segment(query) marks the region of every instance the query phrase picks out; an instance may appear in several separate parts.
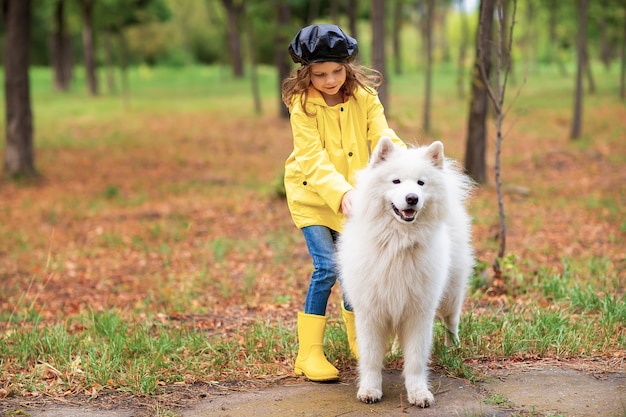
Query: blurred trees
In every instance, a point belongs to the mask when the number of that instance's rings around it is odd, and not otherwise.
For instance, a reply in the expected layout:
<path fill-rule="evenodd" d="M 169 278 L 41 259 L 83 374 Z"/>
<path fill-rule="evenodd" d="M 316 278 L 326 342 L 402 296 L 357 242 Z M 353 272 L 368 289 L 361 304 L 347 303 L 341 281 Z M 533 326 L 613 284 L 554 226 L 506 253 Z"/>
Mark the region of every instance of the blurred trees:
<path fill-rule="evenodd" d="M 425 50 L 426 41 L 400 29 L 416 22 L 423 30 L 426 26 L 426 0 L 397 0 L 383 3 L 382 10 L 373 13 L 372 0 L 147 0 L 31 0 L 33 5 L 30 55 L 33 65 L 51 65 L 65 61 L 56 58 L 65 53 L 75 63 L 84 61 L 89 49 L 82 46 L 83 30 L 89 30 L 82 17 L 93 13 L 93 58 L 97 68 L 120 63 L 121 43 L 126 43 L 128 65 L 154 65 L 225 64 L 232 65 L 233 73 L 241 76 L 249 62 L 240 38 L 249 26 L 257 35 L 255 39 L 256 56 L 260 64 L 275 65 L 275 33 L 283 30 L 290 37 L 301 27 L 314 21 L 336 21 L 361 42 L 363 53 L 361 57 L 365 64 L 371 64 L 371 33 L 368 27 L 372 18 L 383 19 L 386 38 L 393 47 L 388 49 L 385 58 L 394 62 L 394 72 L 399 73 L 409 65 L 413 71 L 426 65 L 424 56 L 417 57 L 416 47 Z M 576 2 L 528 0 L 519 5 L 520 35 L 514 45 L 513 59 L 522 64 L 516 70 L 527 70 L 537 63 L 557 64 L 564 74 L 574 58 L 578 23 Z M 459 56 L 459 63 L 464 63 L 467 46 L 475 36 L 478 10 L 462 13 L 470 0 L 435 1 L 437 12 L 432 23 L 433 39 L 433 62 L 450 62 L 452 56 Z M 607 66 L 621 58 L 625 13 L 623 0 L 593 0 L 588 2 L 588 58 L 597 60 Z M 58 82 L 61 88 L 69 71 L 60 71 Z M 6 34 L 4 30 L 0 34 L 0 47 L 6 43 Z M 290 16 L 280 24 L 280 13 Z M 245 13 L 245 7 L 255 10 L 254 14 Z M 251 22 L 242 23 L 244 17 Z"/>
<path fill-rule="evenodd" d="M 116 92 L 116 70 L 121 69 L 122 89 L 128 96 L 127 67 L 135 65 L 159 65 L 218 64 L 231 66 L 233 77 L 253 77 L 252 65 L 269 65 L 277 69 L 277 76 L 281 81 L 292 67 L 286 50 L 288 42 L 298 29 L 315 21 L 337 23 L 360 41 L 360 62 L 382 70 L 387 79 L 380 92 L 381 100 L 387 102 L 387 86 L 394 76 L 385 72 L 387 62 L 393 59 L 394 73 L 422 72 L 428 76 L 425 85 L 415 87 L 416 97 L 425 90 L 423 128 L 429 129 L 431 80 L 436 78 L 436 73 L 428 69 L 435 63 L 454 65 L 452 55 L 457 57 L 459 97 L 463 97 L 465 88 L 476 88 L 476 78 L 466 79 L 471 66 L 466 57 L 477 33 L 478 10 L 466 11 L 469 0 L 395 0 L 391 2 L 376 0 L 43 0 L 30 0 L 31 9 L 28 56 L 32 65 L 48 65 L 54 69 L 54 89 L 65 91 L 72 86 L 76 62 L 84 62 L 84 74 L 91 94 L 99 94 L 98 79 L 99 69 L 104 70 L 110 92 Z M 526 0 L 519 4 L 518 34 L 510 52 L 515 65 L 514 72 L 529 72 L 539 64 L 556 65 L 564 77 L 573 70 L 576 56 L 580 56 L 581 81 L 571 87 L 585 86 L 588 93 L 594 94 L 592 61 L 601 62 L 606 69 L 617 60 L 622 60 L 621 93 L 624 97 L 626 70 L 626 3 L 622 0 L 587 0 L 585 45 L 578 47 L 579 11 L 577 2 Z M 482 135 L 479 126 L 469 122 L 467 135 L 468 167 L 478 181 L 485 180 L 476 164 L 483 162 L 486 145 L 474 138 Z M 0 27 L 0 48 L 6 75 L 10 70 L 8 57 L 12 47 L 7 17 L 14 0 L 0 0 L 3 17 Z M 408 35 L 411 25 L 417 25 L 422 36 Z M 575 107 L 573 119 L 582 119 L 582 106 Z M 286 109 L 279 103 L 280 113 L 286 117 Z M 502 0 L 504 9 L 510 0 Z"/>

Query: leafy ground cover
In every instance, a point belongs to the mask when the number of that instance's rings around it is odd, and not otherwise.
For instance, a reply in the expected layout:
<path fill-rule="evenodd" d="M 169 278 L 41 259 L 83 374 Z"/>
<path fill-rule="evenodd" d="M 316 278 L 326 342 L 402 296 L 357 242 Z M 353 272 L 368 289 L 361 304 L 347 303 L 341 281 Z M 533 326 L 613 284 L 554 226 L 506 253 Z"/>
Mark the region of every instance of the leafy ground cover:
<path fill-rule="evenodd" d="M 134 88 L 129 103 L 114 95 L 90 100 L 77 90 L 65 96 L 50 92 L 50 73 L 37 69 L 33 75 L 38 169 L 42 175 L 34 184 L 0 182 L 0 398 L 67 397 L 94 398 L 112 392 L 149 396 L 194 384 L 249 380 L 274 381 L 291 374 L 296 347 L 295 316 L 303 301 L 312 265 L 300 233 L 293 225 L 279 191 L 283 164 L 292 146 L 288 121 L 277 118 L 274 73 L 262 70 L 264 116 L 254 116 L 246 82 L 231 80 L 224 68 L 193 68 L 174 71 L 141 68 L 131 73 Z M 468 292 L 459 348 L 448 351 L 437 341 L 433 365 L 471 381 L 480 376 L 476 369 L 508 361 L 549 359 L 580 361 L 609 370 L 625 370 L 626 340 L 626 217 L 626 107 L 617 97 L 617 74 L 599 79 L 596 93 L 585 98 L 584 138 L 575 143 L 568 140 L 573 81 L 546 68 L 509 89 L 512 96 L 520 92 L 507 116 L 503 160 L 508 247 L 503 279 L 494 279 L 490 266 L 497 252 L 498 221 L 496 195 L 492 181 L 476 190 L 470 204 L 478 264 Z M 419 125 L 421 78 L 407 75 L 392 80 L 391 125 L 411 144 L 443 140 L 448 156 L 463 160 L 467 102 L 456 97 L 453 72 L 441 67 L 436 78 L 432 133 L 424 133 Z M 346 375 L 355 373 L 339 314 L 338 288 L 331 298 L 328 355 Z M 401 358 L 391 355 L 387 365 L 401 367 Z M 489 139 L 489 166 L 492 171 L 494 143 Z"/>

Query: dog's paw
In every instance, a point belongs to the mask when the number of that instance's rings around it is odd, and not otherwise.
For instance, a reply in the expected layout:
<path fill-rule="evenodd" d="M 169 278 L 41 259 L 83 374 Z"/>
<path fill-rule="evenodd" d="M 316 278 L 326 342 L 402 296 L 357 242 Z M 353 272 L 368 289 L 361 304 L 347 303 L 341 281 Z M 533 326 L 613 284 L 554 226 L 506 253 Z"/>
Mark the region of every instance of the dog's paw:
<path fill-rule="evenodd" d="M 408 395 L 408 399 L 410 404 L 424 408 L 434 405 L 435 400 L 433 395 L 430 391 L 426 390 L 417 390 L 419 391 L 409 392 Z"/>
<path fill-rule="evenodd" d="M 382 390 L 374 388 L 360 388 L 357 394 L 357 398 L 361 401 L 365 403 L 370 404 L 375 403 L 381 400 L 382 396 Z"/>
<path fill-rule="evenodd" d="M 451 331 L 447 329 L 446 328 L 445 339 L 445 345 L 447 348 L 456 347 L 460 347 L 460 340 L 457 333 Z"/>

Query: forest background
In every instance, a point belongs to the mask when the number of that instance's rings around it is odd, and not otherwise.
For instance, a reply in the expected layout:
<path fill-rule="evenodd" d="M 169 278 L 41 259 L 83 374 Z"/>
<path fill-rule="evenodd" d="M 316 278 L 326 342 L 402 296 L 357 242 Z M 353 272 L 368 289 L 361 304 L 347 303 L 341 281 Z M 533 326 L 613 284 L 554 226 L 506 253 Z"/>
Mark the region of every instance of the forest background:
<path fill-rule="evenodd" d="M 476 41 L 481 3 L 424 0 L 370 1 L 62 0 L 4 0 L 1 38 L 6 119 L 2 121 L 5 177 L 0 186 L 0 397 L 26 399 L 71 397 L 94 400 L 111 393 L 158 397 L 177 388 L 253 379 L 271 381 L 290 376 L 296 348 L 294 321 L 304 297 L 311 267 L 302 236 L 291 222 L 282 193 L 282 168 L 291 146 L 291 131 L 279 95 L 279 81 L 291 67 L 285 47 L 299 28 L 312 21 L 338 23 L 359 40 L 361 62 L 374 65 L 375 22 L 383 21 L 387 88 L 386 109 L 391 125 L 409 144 L 443 140 L 447 155 L 464 162 L 474 146 L 469 118 L 477 76 Z M 459 348 L 447 350 L 437 341 L 432 366 L 471 381 L 479 379 L 482 367 L 514 361 L 560 360 L 606 370 L 624 370 L 626 306 L 625 298 L 626 110 L 624 102 L 626 3 L 616 0 L 572 1 L 518 1 L 512 45 L 510 73 L 502 149 L 502 171 L 508 242 L 500 276 L 491 270 L 499 248 L 498 201 L 494 179 L 495 120 L 492 108 L 485 106 L 483 176 L 471 201 L 477 264 L 468 292 Z M 30 5 L 28 51 L 28 100 L 11 102 L 9 66 L 11 47 L 9 12 L 16 3 Z M 6 175 L 11 136 L 9 114 L 27 101 L 32 113 L 32 175 Z M 331 319 L 327 354 L 345 375 L 355 374 L 334 292 L 329 308 Z M 497 18 L 491 34 L 491 66 L 497 62 Z M 510 27 L 513 2 L 506 1 L 504 27 Z M 387 365 L 401 367 L 401 358 L 391 355 Z M 577 116 L 582 129 L 573 135 Z"/>

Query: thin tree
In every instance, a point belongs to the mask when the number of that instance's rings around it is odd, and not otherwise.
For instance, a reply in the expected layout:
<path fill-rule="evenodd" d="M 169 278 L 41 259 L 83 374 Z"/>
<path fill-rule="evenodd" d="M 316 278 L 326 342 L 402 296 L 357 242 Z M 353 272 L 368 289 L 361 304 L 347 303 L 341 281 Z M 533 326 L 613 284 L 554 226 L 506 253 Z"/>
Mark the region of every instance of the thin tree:
<path fill-rule="evenodd" d="M 71 82 L 73 62 L 72 55 L 71 38 L 66 30 L 65 8 L 66 0 L 57 0 L 54 7 L 54 29 L 51 38 L 51 61 L 54 77 L 54 88 L 58 91 L 68 91 Z"/>
<path fill-rule="evenodd" d="M 358 8 L 359 0 L 348 0 L 348 7 L 347 12 L 349 24 L 348 25 L 349 33 L 353 38 L 358 39 L 357 26 Z"/>
<path fill-rule="evenodd" d="M 126 109 L 130 108 L 130 84 L 128 74 L 129 53 L 128 49 L 128 42 L 122 30 L 117 33 L 117 42 L 119 46 L 119 61 L 121 73 L 121 86 L 124 105 Z"/>
<path fill-rule="evenodd" d="M 466 146 L 465 163 L 466 172 L 478 183 L 482 184 L 486 182 L 486 121 L 488 110 L 488 83 L 483 80 L 482 73 L 486 74 L 488 80 L 491 69 L 491 57 L 492 31 L 495 0 L 481 0 L 480 7 L 478 34 L 476 38 L 476 53 L 471 82 L 471 97 Z"/>
<path fill-rule="evenodd" d="M 385 0 L 372 0 L 371 20 L 372 30 L 372 65 L 374 69 L 378 70 L 386 81 L 379 87 L 378 94 L 380 100 L 384 107 L 388 108 L 387 92 L 389 83 L 386 79 L 385 46 Z"/>
<path fill-rule="evenodd" d="M 392 37 L 392 48 L 393 56 L 394 72 L 397 76 L 402 74 L 402 61 L 401 44 L 400 37 L 403 18 L 403 0 L 395 0 L 393 6 L 393 14 Z"/>
<path fill-rule="evenodd" d="M 505 115 L 504 108 L 505 93 L 511 64 L 511 52 L 517 4 L 517 0 L 513 0 L 513 7 L 510 26 L 510 33 L 506 34 L 506 13 L 501 0 L 497 0 L 495 11 L 498 25 L 496 48 L 497 65 L 495 65 L 495 74 L 494 79 L 495 93 L 490 85 L 488 74 L 483 65 L 480 65 L 480 71 L 483 82 L 486 86 L 488 95 L 492 102 L 497 117 L 496 128 L 495 176 L 498 203 L 499 221 L 499 251 L 493 265 L 494 272 L 498 275 L 501 271 L 500 262 L 506 252 L 506 229 L 501 176 L 501 147 L 503 139 L 502 126 Z M 491 52 L 479 50 L 479 55 Z M 479 44 L 480 49 L 484 46 Z"/>
<path fill-rule="evenodd" d="M 239 24 L 240 18 L 244 12 L 244 3 L 236 0 L 222 0 L 222 3 L 227 13 L 227 34 L 229 50 L 231 57 L 233 76 L 236 78 L 242 78 L 244 74 L 243 67 L 243 62 Z"/>
<path fill-rule="evenodd" d="M 457 63 L 457 94 L 459 98 L 463 99 L 465 96 L 464 84 L 465 86 L 465 63 L 469 40 L 469 32 L 467 18 L 467 12 L 465 9 L 465 0 L 457 0 L 458 7 L 460 12 L 461 26 L 460 24 L 461 36 L 461 42 L 459 48 L 459 53 Z"/>
<path fill-rule="evenodd" d="M 577 48 L 577 64 L 576 83 L 574 105 L 574 110 L 572 122 L 572 128 L 570 136 L 570 140 L 576 140 L 580 138 L 582 126 L 583 98 L 583 82 L 582 84 L 583 72 L 585 69 L 586 34 L 587 14 L 587 0 L 579 0 L 578 6 L 579 18 Z"/>
<path fill-rule="evenodd" d="M 34 160 L 33 129 L 29 77 L 28 73 L 31 18 L 31 0 L 9 0 L 4 3 L 6 13 L 5 17 L 6 41 L 4 54 L 5 88 L 5 104 L 6 120 L 5 125 L 6 139 L 4 173 L 4 178 L 32 178 L 36 176 Z"/>
<path fill-rule="evenodd" d="M 320 13 L 321 0 L 311 0 L 309 6 L 309 12 L 307 18 L 307 24 L 309 24 L 315 21 L 318 17 Z"/>
<path fill-rule="evenodd" d="M 274 61 L 278 71 L 278 99 L 279 113 L 280 117 L 285 119 L 289 118 L 289 111 L 282 101 L 281 94 L 281 89 L 282 81 L 288 76 L 291 69 L 290 58 L 287 52 L 287 47 L 290 37 L 289 29 L 290 13 L 289 4 L 287 0 L 274 0 L 274 5 L 277 10 L 277 21 L 276 25 L 277 29 L 274 35 Z"/>
<path fill-rule="evenodd" d="M 547 0 L 548 16 L 548 27 L 550 43 L 551 55 L 557 64 L 561 75 L 566 77 L 567 73 L 567 69 L 561 57 L 559 39 L 557 35 L 557 27 L 560 1 L 558 0 Z"/>
<path fill-rule="evenodd" d="M 102 32 L 102 34 L 105 66 L 105 78 L 108 90 L 109 93 L 114 95 L 117 91 L 115 74 L 115 64 L 116 60 L 115 55 L 113 44 L 113 39 L 114 35 L 113 31 L 106 30 Z"/>
<path fill-rule="evenodd" d="M 81 10 L 81 14 L 83 25 L 82 35 L 83 43 L 84 62 L 89 92 L 92 96 L 98 95 L 98 81 L 96 73 L 95 48 L 94 33 L 93 11 L 95 4 L 93 0 L 80 0 Z"/>
<path fill-rule="evenodd" d="M 424 131 L 429 132 L 430 128 L 431 89 L 432 85 L 433 37 L 433 26 L 435 11 L 435 0 L 425 0 L 425 19 L 424 32 L 426 68 L 425 79 L 423 119 L 423 126 Z"/>
<path fill-rule="evenodd" d="M 251 88 L 253 97 L 255 112 L 256 115 L 262 115 L 262 104 L 258 78 L 258 65 L 256 52 L 257 46 L 255 42 L 255 38 L 254 25 L 251 17 L 255 15 L 252 9 L 256 6 L 252 3 L 248 8 L 243 10 L 243 20 L 246 30 L 248 49 L 250 64 L 250 72 Z"/>
<path fill-rule="evenodd" d="M 626 101 L 626 2 L 624 5 L 624 11 L 623 16 L 624 14 L 623 31 L 622 39 L 621 58 L 621 63 L 620 86 L 620 96 L 622 101 Z"/>
<path fill-rule="evenodd" d="M 338 25 L 340 25 L 340 7 L 339 0 L 330 0 L 330 18 L 332 23 Z"/>

